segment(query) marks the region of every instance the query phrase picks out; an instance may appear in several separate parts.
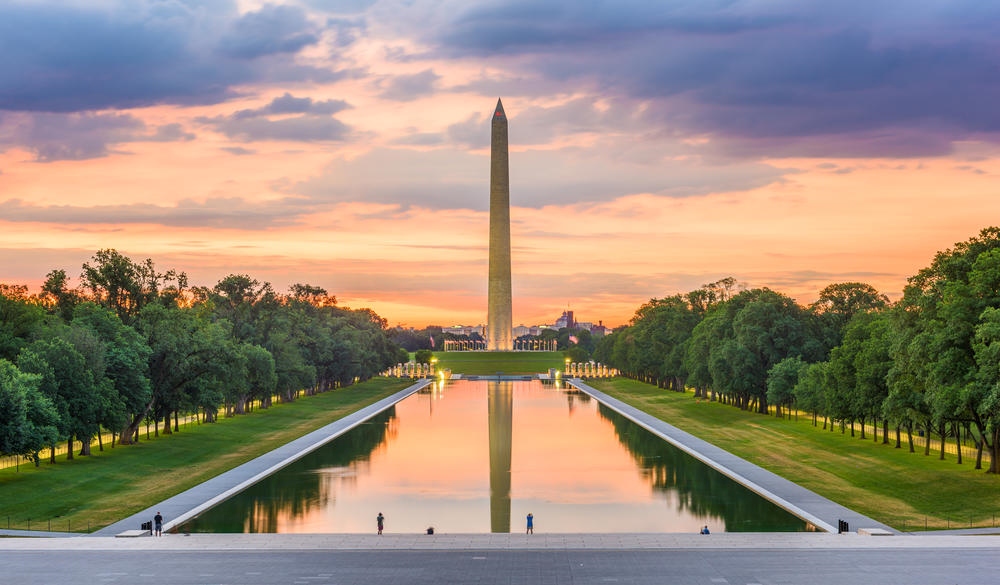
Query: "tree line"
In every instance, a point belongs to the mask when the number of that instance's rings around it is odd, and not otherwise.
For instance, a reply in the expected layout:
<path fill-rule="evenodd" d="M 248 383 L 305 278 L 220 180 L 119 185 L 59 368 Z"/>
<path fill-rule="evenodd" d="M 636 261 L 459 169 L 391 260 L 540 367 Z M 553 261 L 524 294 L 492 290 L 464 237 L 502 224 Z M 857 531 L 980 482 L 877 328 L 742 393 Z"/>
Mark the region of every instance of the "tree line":
<path fill-rule="evenodd" d="M 39 452 L 50 446 L 54 462 L 56 442 L 67 441 L 69 458 L 73 457 L 75 441 L 80 443 L 79 455 L 89 455 L 92 440 L 102 428 L 112 432 L 112 445 L 137 442 L 142 422 L 163 423 L 163 433 L 171 433 L 171 417 L 176 432 L 181 413 L 196 413 L 207 422 L 244 413 L 255 404 L 267 409 L 275 398 L 290 402 L 302 393 L 317 393 L 367 379 L 401 360 L 406 353 L 388 338 L 386 321 L 368 309 L 353 310 L 337 306 L 336 298 L 320 287 L 295 283 L 286 295 L 245 274 L 230 274 L 211 287 L 190 286 L 184 272 L 159 272 L 150 258 L 139 263 L 112 249 L 104 249 L 83 264 L 79 287 L 71 288 L 66 270 L 51 270 L 38 294 L 28 294 L 28 286 L 0 284 L 0 454 L 22 456 L 39 463 Z"/>
<path fill-rule="evenodd" d="M 822 290 L 816 303 L 803 307 L 787 296 L 766 288 L 747 289 L 729 277 L 684 294 L 652 300 L 639 307 L 629 325 L 598 341 L 593 357 L 630 376 L 677 392 L 692 388 L 699 399 L 717 400 L 743 409 L 783 416 L 793 409 L 811 413 L 813 423 L 853 429 L 858 422 L 864 439 L 867 422 L 886 444 L 893 429 L 897 448 L 905 431 L 913 452 L 913 433 L 926 434 L 925 454 L 929 453 L 932 432 L 940 439 L 942 459 L 946 439 L 966 437 L 977 445 L 976 469 L 980 469 L 984 450 L 990 454 L 989 473 L 998 473 L 1000 460 L 1000 228 L 988 227 L 972 238 L 936 254 L 930 265 L 908 279 L 901 298 L 895 304 L 868 284 L 853 282 L 831 284 Z"/>

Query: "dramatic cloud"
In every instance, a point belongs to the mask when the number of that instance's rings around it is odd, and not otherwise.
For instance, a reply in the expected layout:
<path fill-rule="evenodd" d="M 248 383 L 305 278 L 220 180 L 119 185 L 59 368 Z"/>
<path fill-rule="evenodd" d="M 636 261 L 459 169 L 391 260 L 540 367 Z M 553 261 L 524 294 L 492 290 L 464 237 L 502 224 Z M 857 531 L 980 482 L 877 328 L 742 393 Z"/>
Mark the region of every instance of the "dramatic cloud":
<path fill-rule="evenodd" d="M 281 96 L 272 100 L 268 105 L 258 109 L 240 110 L 234 114 L 234 118 L 243 119 L 269 115 L 294 114 L 332 115 L 350 107 L 344 100 L 333 100 L 315 101 L 308 97 L 296 97 L 287 92 Z"/>
<path fill-rule="evenodd" d="M 235 95 L 237 86 L 272 79 L 276 73 L 299 80 L 329 78 L 329 71 L 292 63 L 295 53 L 318 42 L 320 33 L 300 8 L 266 5 L 259 10 L 240 15 L 232 2 L 155 2 L 151 0 L 122 0 L 101 3 L 9 2 L 4 5 L 0 28 L 0 110 L 67 112 L 136 107 L 157 104 L 214 104 Z"/>
<path fill-rule="evenodd" d="M 350 131 L 349 127 L 331 116 L 350 107 L 346 102 L 339 100 L 314 101 L 310 98 L 297 98 L 286 92 L 262 108 L 240 110 L 229 116 L 219 116 L 211 118 L 201 117 L 195 121 L 212 126 L 232 139 L 247 142 L 265 140 L 280 140 L 310 142 L 321 141 L 339 141 L 347 137 Z M 276 120 L 269 116 L 279 116 Z"/>
<path fill-rule="evenodd" d="M 650 100 L 656 105 L 651 113 L 658 125 L 713 135 L 721 141 L 733 140 L 734 150 L 785 153 L 786 147 L 816 155 L 855 155 L 853 142 L 839 137 L 858 135 L 863 145 L 860 154 L 915 155 L 947 152 L 952 141 L 972 137 L 1000 138 L 1000 76 L 995 75 L 1000 46 L 994 25 L 1000 18 L 1000 6 L 981 3 L 872 3 L 868 2 L 772 4 L 692 0 L 667 3 L 558 0 L 547 2 L 501 2 L 472 4 L 459 11 L 450 23 L 425 28 L 424 38 L 437 45 L 444 56 L 505 55 L 543 78 L 637 100 Z"/>
<path fill-rule="evenodd" d="M 268 55 L 287 53 L 296 53 L 307 46 L 316 44 L 319 40 L 316 29 L 308 20 L 305 13 L 301 8 L 292 6 L 278 6 L 267 4 L 258 11 L 249 13 L 236 20 L 221 40 L 220 47 L 224 54 L 241 59 L 253 59 Z"/>
<path fill-rule="evenodd" d="M 21 113 L 0 116 L 0 150 L 11 147 L 20 146 L 34 153 L 38 162 L 50 162 L 64 160 L 83 160 L 107 156 L 117 144 L 133 142 L 168 142 L 193 140 L 195 136 L 183 130 L 179 124 L 174 123 L 161 126 L 151 132 L 143 121 L 129 114 L 56 114 L 40 113 L 34 114 Z"/>

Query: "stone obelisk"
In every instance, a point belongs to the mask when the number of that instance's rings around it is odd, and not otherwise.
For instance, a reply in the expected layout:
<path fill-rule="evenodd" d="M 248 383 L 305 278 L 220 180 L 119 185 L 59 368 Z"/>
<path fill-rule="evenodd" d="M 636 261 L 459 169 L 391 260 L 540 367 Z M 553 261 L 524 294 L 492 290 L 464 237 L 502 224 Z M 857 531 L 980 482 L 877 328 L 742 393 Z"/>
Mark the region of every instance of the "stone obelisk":
<path fill-rule="evenodd" d="M 491 143 L 490 212 L 488 306 L 487 333 L 488 349 L 492 351 L 512 351 L 512 313 L 509 188 L 508 130 L 507 119 L 499 98 L 492 119 Z"/>

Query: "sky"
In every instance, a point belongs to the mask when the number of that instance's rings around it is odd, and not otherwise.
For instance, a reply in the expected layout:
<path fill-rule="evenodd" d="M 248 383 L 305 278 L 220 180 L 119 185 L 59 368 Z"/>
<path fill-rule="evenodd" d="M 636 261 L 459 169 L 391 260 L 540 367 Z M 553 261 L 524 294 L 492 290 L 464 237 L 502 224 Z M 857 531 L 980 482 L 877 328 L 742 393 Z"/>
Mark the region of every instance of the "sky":
<path fill-rule="evenodd" d="M 82 264 L 104 247 L 186 273 L 193 285 L 212 286 L 227 274 L 247 274 L 284 292 L 295 282 L 323 287 L 345 307 L 373 309 L 393 326 L 480 324 L 486 321 L 490 117 L 500 97 L 509 121 L 514 324 L 550 324 L 567 308 L 580 320 L 625 325 L 640 304 L 732 276 L 748 287 L 770 287 L 808 305 L 829 283 L 868 282 L 895 300 L 910 277 L 942 251 L 1000 221 L 1000 3 L 959 0 L 812 1 L 668 0 L 303 0 L 279 3 L 219 0 L 5 0 L 0 3 L 0 269 L 0 282 L 38 287 L 51 270 L 64 269 L 77 285 Z"/>

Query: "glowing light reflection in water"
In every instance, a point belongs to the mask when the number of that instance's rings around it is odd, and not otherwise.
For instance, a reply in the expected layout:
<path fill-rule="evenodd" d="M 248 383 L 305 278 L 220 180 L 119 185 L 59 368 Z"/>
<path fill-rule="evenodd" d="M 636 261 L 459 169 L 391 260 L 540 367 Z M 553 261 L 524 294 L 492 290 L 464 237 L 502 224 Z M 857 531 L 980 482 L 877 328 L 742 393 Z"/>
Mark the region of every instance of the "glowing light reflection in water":
<path fill-rule="evenodd" d="M 696 532 L 705 524 L 713 531 L 799 531 L 808 529 L 806 523 L 756 495 L 575 390 L 533 382 L 455 381 L 415 394 L 329 444 L 199 516 L 180 529 L 198 532 L 373 533 L 378 512 L 386 516 L 386 533 L 417 533 L 433 525 L 438 533 L 523 532 L 527 513 L 533 513 L 536 532 L 571 533 L 606 532 Z"/>

